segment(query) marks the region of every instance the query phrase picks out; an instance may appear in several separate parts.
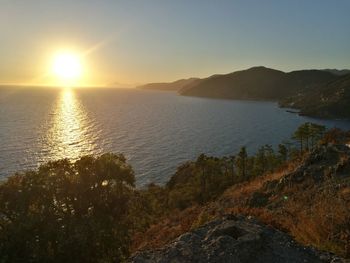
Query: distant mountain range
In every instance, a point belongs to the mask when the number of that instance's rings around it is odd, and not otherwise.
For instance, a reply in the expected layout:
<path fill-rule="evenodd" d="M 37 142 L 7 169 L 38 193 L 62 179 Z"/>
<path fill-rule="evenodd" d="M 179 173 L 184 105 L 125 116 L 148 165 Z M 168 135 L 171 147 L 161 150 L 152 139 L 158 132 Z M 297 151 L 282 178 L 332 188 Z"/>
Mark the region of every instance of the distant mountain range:
<path fill-rule="evenodd" d="M 350 70 L 348 69 L 339 70 L 337 69 L 324 69 L 324 71 L 330 72 L 336 75 L 342 76 L 345 75 L 350 74 Z"/>
<path fill-rule="evenodd" d="M 168 83 L 151 83 L 139 86 L 137 88 L 143 89 L 158 90 L 173 91 L 177 91 L 190 84 L 199 80 L 199 78 L 190 78 L 188 79 L 183 79 Z"/>
<path fill-rule="evenodd" d="M 333 80 L 337 77 L 333 74 L 325 71 L 317 70 L 308 70 L 294 71 L 289 73 L 285 73 L 281 71 L 263 67 L 256 67 L 248 69 L 223 75 L 215 75 L 197 82 L 193 85 L 187 86 L 179 90 L 180 95 L 228 99 L 241 99 L 272 100 L 278 100 L 305 90 L 312 89 L 323 83 Z"/>
<path fill-rule="evenodd" d="M 302 70 L 289 72 L 285 72 L 260 66 L 227 74 L 218 74 L 202 79 L 196 78 L 184 79 L 169 83 L 153 83 L 140 86 L 137 88 L 146 89 L 177 91 L 180 95 L 189 96 L 223 99 L 256 100 L 266 100 L 279 101 L 280 105 L 284 107 L 300 108 L 302 114 L 313 116 L 330 117 L 350 117 L 350 70 L 325 69 L 323 70 Z M 339 107 L 344 107 L 348 105 L 349 110 L 340 110 Z"/>

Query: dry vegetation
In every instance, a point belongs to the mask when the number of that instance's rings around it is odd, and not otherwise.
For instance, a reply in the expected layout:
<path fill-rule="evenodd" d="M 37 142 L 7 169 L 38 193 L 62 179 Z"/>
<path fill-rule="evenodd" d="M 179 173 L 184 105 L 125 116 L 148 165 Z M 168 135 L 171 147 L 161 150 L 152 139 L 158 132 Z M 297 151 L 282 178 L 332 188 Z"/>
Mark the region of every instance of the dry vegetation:
<path fill-rule="evenodd" d="M 135 180 L 133 171 L 123 155 L 105 154 L 96 157 L 86 156 L 74 162 L 65 159 L 45 164 L 35 170 L 13 175 L 0 185 L 0 250 L 2 255 L 1 262 L 20 262 L 24 261 L 57 262 L 69 261 L 74 262 L 118 262 L 128 259 L 131 253 L 140 250 L 164 246 L 178 236 L 225 214 L 240 214 L 256 217 L 261 221 L 289 233 L 300 242 L 350 258 L 350 149 L 346 144 L 349 140 L 350 134 L 334 129 L 329 131 L 323 136 L 324 127 L 307 123 L 299 127 L 293 135 L 297 148 L 287 143 L 279 145 L 277 152 L 269 144 L 259 148 L 255 155 L 249 155 L 243 146 L 237 154 L 220 158 L 201 154 L 196 160 L 187 162 L 180 166 L 165 186 L 151 184 L 142 189 L 135 189 L 134 184 Z"/>
<path fill-rule="evenodd" d="M 221 196 L 214 201 L 201 206 L 193 207 L 177 212 L 155 224 L 145 233 L 135 236 L 133 249 L 142 249 L 153 248 L 162 246 L 174 238 L 191 229 L 199 226 L 211 220 L 224 214 L 242 214 L 255 217 L 261 221 L 289 233 L 300 243 L 313 246 L 319 249 L 329 251 L 345 257 L 350 257 L 350 178 L 348 157 L 340 152 L 332 161 L 321 167 L 324 175 L 321 181 L 317 181 L 311 175 L 306 175 L 301 182 L 289 182 L 279 189 L 269 187 L 270 182 L 280 182 L 294 171 L 305 163 L 308 157 L 304 156 L 302 160 L 290 162 L 278 171 L 235 185 L 226 190 Z M 342 167 L 335 174 L 330 172 L 332 166 Z M 265 200 L 262 204 L 258 202 Z"/>

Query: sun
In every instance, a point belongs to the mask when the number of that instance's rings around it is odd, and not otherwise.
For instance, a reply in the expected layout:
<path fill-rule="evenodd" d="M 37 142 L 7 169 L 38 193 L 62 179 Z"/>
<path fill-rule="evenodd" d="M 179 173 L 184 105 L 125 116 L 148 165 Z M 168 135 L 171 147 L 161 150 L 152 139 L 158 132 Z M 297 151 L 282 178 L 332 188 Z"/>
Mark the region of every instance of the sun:
<path fill-rule="evenodd" d="M 72 85 L 78 81 L 82 74 L 82 65 L 80 56 L 76 53 L 68 51 L 63 51 L 65 52 L 59 52 L 54 55 L 52 63 L 52 71 L 54 75 L 58 80 L 61 84 L 68 85 Z"/>

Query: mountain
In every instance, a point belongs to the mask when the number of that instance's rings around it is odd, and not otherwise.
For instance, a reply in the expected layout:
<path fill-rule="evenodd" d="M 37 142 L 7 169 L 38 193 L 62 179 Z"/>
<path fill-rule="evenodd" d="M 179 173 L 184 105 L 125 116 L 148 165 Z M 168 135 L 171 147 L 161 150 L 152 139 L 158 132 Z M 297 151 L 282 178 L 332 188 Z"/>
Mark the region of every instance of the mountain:
<path fill-rule="evenodd" d="M 179 80 L 169 83 L 151 83 L 139 86 L 136 87 L 140 89 L 156 90 L 173 91 L 177 91 L 181 89 L 186 86 L 196 82 L 200 79 L 196 78 L 190 78 L 188 79 L 183 79 Z"/>
<path fill-rule="evenodd" d="M 254 67 L 249 69 L 235 72 L 223 75 L 215 75 L 205 79 L 202 79 L 183 88 L 179 91 L 180 95 L 228 99 L 271 100 L 278 100 L 304 91 L 313 89 L 323 83 L 325 83 L 335 79 L 337 76 L 332 73 L 321 70 L 305 70 L 295 71 L 287 73 L 277 70 L 264 67 Z"/>
<path fill-rule="evenodd" d="M 285 99 L 280 102 L 280 106 L 300 109 L 300 113 L 304 115 L 314 116 L 328 118 L 350 118 L 350 74 L 343 76 L 341 76 L 334 80 L 320 86 L 317 89 L 302 93 L 296 95 Z"/>
<path fill-rule="evenodd" d="M 153 83 L 140 86 L 137 88 L 146 89 L 167 90 L 178 91 L 180 95 L 211 98 L 247 100 L 267 100 L 278 101 L 281 107 L 286 107 L 300 109 L 302 114 L 312 116 L 330 118 L 330 117 L 345 118 L 350 118 L 350 107 L 348 107 L 350 100 L 350 73 L 346 74 L 349 70 L 326 69 L 324 70 L 301 70 L 289 72 L 285 72 L 260 66 L 227 74 L 218 74 L 202 79 L 196 78 L 184 79 L 169 83 Z"/>
<path fill-rule="evenodd" d="M 326 71 L 336 75 L 341 76 L 345 75 L 350 74 L 350 70 L 348 69 L 339 70 L 337 69 L 325 69 L 322 71 Z"/>

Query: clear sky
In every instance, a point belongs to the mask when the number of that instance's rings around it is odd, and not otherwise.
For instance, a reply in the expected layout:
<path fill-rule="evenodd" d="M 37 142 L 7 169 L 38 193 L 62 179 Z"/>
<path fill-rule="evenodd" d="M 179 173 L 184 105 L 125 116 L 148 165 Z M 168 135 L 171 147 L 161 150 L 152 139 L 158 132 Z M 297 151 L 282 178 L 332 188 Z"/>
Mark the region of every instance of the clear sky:
<path fill-rule="evenodd" d="M 84 54 L 84 84 L 139 83 L 158 81 L 169 81 L 187 77 L 203 77 L 217 73 L 226 73 L 253 66 L 262 65 L 286 71 L 308 68 L 350 68 L 350 0 L 180 0 L 56 0 L 0 0 L 0 83 L 45 83 L 49 82 L 45 76 L 50 68 L 51 58 L 55 51 L 62 49 L 70 49 Z"/>

